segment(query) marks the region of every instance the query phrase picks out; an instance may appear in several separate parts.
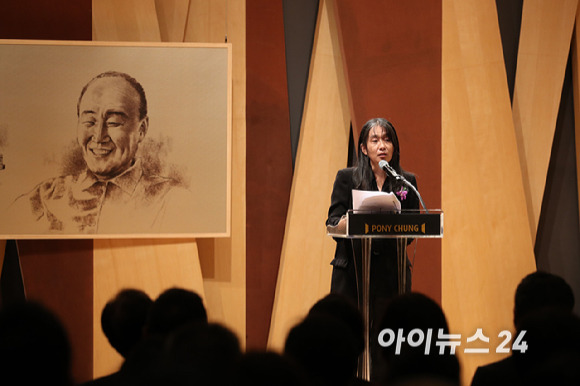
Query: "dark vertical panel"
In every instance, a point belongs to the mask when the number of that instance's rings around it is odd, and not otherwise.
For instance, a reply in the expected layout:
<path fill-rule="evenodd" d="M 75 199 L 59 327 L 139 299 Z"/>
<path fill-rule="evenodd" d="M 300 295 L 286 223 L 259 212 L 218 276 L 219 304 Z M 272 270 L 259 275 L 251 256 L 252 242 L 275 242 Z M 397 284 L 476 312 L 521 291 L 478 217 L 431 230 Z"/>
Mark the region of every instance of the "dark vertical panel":
<path fill-rule="evenodd" d="M 266 347 L 274 298 L 292 177 L 292 165 L 290 135 L 282 2 L 266 0 L 246 0 L 246 138 L 247 146 L 246 169 L 246 222 L 246 285 L 247 303 L 246 316 L 247 348 L 262 349 Z"/>
<path fill-rule="evenodd" d="M 318 10 L 318 0 L 283 0 L 284 25 L 289 104 L 292 153 L 293 166 L 295 162 L 298 144 L 309 71 L 312 50 Z"/>
<path fill-rule="evenodd" d="M 513 102 L 513 96 L 517 63 L 517 59 L 523 4 L 523 0 L 496 0 L 496 5 L 498 17 L 498 22 L 501 36 L 508 86 L 510 94 L 510 98 Z"/>
<path fill-rule="evenodd" d="M 62 40 L 92 40 L 92 0 L 9 0 L 1 2 L 0 9 L 0 38 L 7 39 L 39 39 Z"/>
<path fill-rule="evenodd" d="M 40 302 L 54 312 L 62 321 L 68 333 L 73 351 L 73 378 L 78 382 L 86 381 L 92 379 L 93 303 L 93 245 L 92 240 L 20 240 L 18 244 L 24 287 L 27 299 Z"/>
<path fill-rule="evenodd" d="M 537 268 L 562 276 L 573 288 L 576 298 L 580 298 L 580 237 L 578 213 L 575 137 L 571 66 L 569 62 L 565 77 L 548 172 L 536 238 L 535 251 Z M 496 0 L 507 78 L 511 98 L 513 98 L 523 3 L 523 0 Z M 576 313 L 580 312 L 580 304 L 576 304 Z"/>
<path fill-rule="evenodd" d="M 580 238 L 578 196 L 576 164 L 575 132 L 571 64 L 570 59 L 566 72 L 554 139 L 537 233 L 535 249 L 537 268 L 561 276 L 572 286 L 576 299 L 580 299 Z M 575 312 L 580 314 L 580 302 L 576 301 Z"/>
<path fill-rule="evenodd" d="M 82 382 L 92 378 L 92 331 L 93 327 L 92 242 L 85 240 L 70 241 L 64 240 L 45 241 L 37 240 L 18 241 L 25 290 L 27 297 L 37 299 L 48 306 L 63 322 L 70 336 L 73 352 L 73 375 L 77 381 Z M 92 40 L 92 23 L 91 18 L 92 0 L 19 0 L 17 1 L 3 1 L 0 6 L 0 38 L 7 39 Z"/>
<path fill-rule="evenodd" d="M 17 302 L 25 300 L 24 288 L 22 278 L 18 253 L 15 240 L 7 240 L 4 255 L 4 261 L 1 268 L 0 281 L 0 305 L 3 305 Z"/>
<path fill-rule="evenodd" d="M 441 25 L 442 9 L 441 1 L 400 1 L 394 0 L 376 1 L 337 0 L 337 11 L 348 85 L 353 108 L 352 115 L 355 138 L 364 122 L 373 117 L 383 117 L 393 122 L 399 136 L 402 166 L 416 174 L 420 191 L 428 208 L 439 208 L 441 204 Z M 413 289 L 425 293 L 440 302 L 441 296 L 441 240 L 422 240 L 418 242 L 413 279 Z"/>

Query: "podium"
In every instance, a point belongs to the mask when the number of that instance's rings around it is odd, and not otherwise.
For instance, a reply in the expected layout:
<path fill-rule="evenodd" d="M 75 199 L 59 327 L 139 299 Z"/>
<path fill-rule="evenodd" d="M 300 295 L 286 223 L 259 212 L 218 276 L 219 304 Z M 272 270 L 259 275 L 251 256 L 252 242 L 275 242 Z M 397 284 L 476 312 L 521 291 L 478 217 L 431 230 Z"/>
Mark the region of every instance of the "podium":
<path fill-rule="evenodd" d="M 407 260 L 406 249 L 408 238 L 443 238 L 443 212 L 439 210 L 404 210 L 399 213 L 380 211 L 359 211 L 349 210 L 346 215 L 346 227 L 327 227 L 328 235 L 334 238 L 361 239 L 361 286 L 357 281 L 358 305 L 363 318 L 365 329 L 365 349 L 359 360 L 358 375 L 365 380 L 370 381 L 370 368 L 371 364 L 370 349 L 370 306 L 369 302 L 371 249 L 373 239 L 382 239 L 389 238 L 396 239 L 397 245 L 398 291 L 400 295 L 406 292 L 406 278 Z"/>

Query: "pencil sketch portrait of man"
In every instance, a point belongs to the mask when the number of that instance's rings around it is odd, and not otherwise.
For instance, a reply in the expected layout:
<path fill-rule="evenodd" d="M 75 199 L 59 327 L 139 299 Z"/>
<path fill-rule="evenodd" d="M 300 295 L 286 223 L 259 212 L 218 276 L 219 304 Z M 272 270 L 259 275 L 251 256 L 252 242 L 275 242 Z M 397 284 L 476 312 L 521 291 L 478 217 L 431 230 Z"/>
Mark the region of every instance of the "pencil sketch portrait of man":
<path fill-rule="evenodd" d="M 4 167 L 0 169 L 0 236 L 7 238 L 75 238 L 228 237 L 231 220 L 232 79 L 231 72 L 231 44 L 166 43 L 138 45 L 126 43 L 19 41 L 0 42 L 0 109 L 0 153 Z"/>
<path fill-rule="evenodd" d="M 154 174 L 144 168 L 142 158 L 137 156 L 139 148 L 143 143 L 149 128 L 147 97 L 144 89 L 138 81 L 126 73 L 110 71 L 97 75 L 86 84 L 80 93 L 77 104 L 77 116 L 76 139 L 82 158 L 77 160 L 77 167 L 74 173 L 48 178 L 17 198 L 9 207 L 9 216 L 18 216 L 20 223 L 25 224 L 28 231 L 33 233 L 106 234 L 171 231 L 172 219 L 193 212 L 194 197 L 178 180 Z"/>

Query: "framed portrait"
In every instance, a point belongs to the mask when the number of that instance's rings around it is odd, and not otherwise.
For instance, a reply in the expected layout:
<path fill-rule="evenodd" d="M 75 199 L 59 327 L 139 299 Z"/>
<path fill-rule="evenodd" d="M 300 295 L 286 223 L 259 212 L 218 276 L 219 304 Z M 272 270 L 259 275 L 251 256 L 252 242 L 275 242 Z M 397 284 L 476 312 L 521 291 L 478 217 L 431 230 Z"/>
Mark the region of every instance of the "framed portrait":
<path fill-rule="evenodd" d="M 0 238 L 80 238 L 227 237 L 230 233 L 231 203 L 231 112 L 232 107 L 231 44 L 61 42 L 0 40 Z"/>

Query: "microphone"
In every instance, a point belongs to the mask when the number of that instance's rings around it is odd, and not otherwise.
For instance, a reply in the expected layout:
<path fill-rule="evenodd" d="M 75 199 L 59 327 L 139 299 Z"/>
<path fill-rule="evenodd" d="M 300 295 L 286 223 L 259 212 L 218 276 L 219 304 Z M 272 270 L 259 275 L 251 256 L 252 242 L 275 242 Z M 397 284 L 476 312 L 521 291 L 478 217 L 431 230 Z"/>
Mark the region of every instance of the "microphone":
<path fill-rule="evenodd" d="M 378 166 L 393 177 L 398 180 L 403 179 L 403 177 L 398 174 L 389 164 L 387 161 L 383 160 L 380 160 Z"/>
<path fill-rule="evenodd" d="M 429 212 L 425 205 L 421 196 L 415 187 L 402 176 L 397 173 L 389 164 L 386 160 L 381 160 L 378 165 L 382 169 L 388 174 L 389 174 L 394 178 L 399 181 L 400 181 L 407 186 L 417 195 L 422 206 L 426 213 L 430 213 Z"/>

